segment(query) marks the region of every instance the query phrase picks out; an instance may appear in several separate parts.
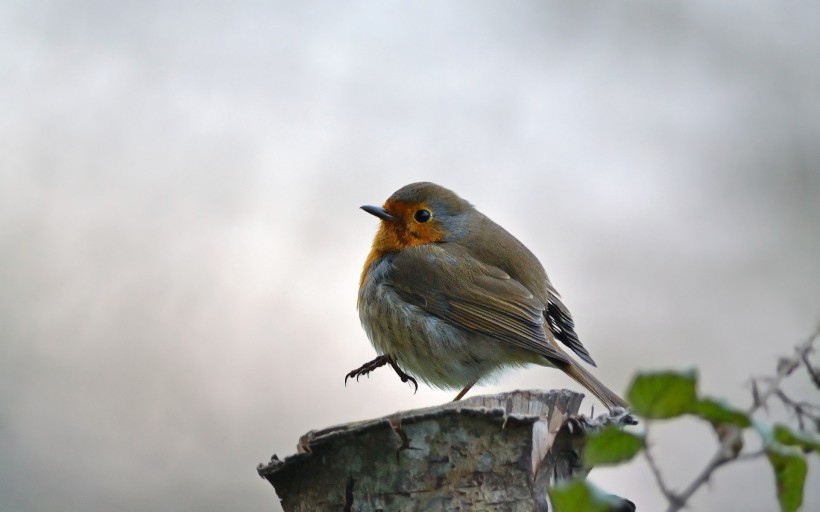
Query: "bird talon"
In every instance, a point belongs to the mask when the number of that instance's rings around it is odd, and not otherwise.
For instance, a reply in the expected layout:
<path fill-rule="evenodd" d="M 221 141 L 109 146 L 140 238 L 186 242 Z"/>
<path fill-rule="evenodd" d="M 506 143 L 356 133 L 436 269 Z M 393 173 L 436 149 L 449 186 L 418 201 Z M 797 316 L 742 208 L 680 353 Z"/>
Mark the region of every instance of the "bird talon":
<path fill-rule="evenodd" d="M 399 376 L 403 383 L 410 382 L 415 386 L 414 394 L 418 391 L 418 386 L 417 382 L 413 377 L 409 375 L 399 368 L 397 364 L 391 359 L 388 362 L 396 373 Z"/>
<path fill-rule="evenodd" d="M 410 382 L 414 387 L 414 393 L 415 395 L 418 389 L 418 384 L 415 378 L 412 377 L 406 374 L 402 375 L 401 374 L 399 375 L 403 383 Z"/>
<path fill-rule="evenodd" d="M 367 363 L 366 363 L 358 368 L 351 371 L 345 376 L 345 386 L 348 379 L 355 377 L 357 382 L 362 375 L 366 375 L 369 376 L 369 373 L 379 367 L 384 365 L 388 363 L 389 361 L 387 357 L 382 355 Z"/>

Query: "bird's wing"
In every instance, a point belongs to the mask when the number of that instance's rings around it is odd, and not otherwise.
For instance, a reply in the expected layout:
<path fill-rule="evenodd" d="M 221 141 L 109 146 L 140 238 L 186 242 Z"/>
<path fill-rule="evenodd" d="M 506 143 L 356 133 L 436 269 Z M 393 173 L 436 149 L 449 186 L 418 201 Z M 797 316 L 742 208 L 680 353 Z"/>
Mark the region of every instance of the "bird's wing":
<path fill-rule="evenodd" d="M 544 356 L 555 363 L 568 363 L 568 357 L 550 343 L 545 332 L 544 323 L 546 306 L 524 286 L 496 267 L 483 264 L 464 251 L 452 246 L 444 247 L 437 244 L 428 244 L 402 250 L 391 259 L 391 266 L 387 276 L 387 284 L 406 301 L 413 304 L 428 313 L 464 330 L 490 336 L 499 340 Z"/>
<path fill-rule="evenodd" d="M 589 353 L 580 341 L 574 329 L 574 322 L 568 308 L 564 305 L 555 289 L 549 284 L 548 291 L 548 300 L 544 314 L 551 332 L 555 339 L 567 346 L 583 360 L 593 366 L 597 366 Z"/>

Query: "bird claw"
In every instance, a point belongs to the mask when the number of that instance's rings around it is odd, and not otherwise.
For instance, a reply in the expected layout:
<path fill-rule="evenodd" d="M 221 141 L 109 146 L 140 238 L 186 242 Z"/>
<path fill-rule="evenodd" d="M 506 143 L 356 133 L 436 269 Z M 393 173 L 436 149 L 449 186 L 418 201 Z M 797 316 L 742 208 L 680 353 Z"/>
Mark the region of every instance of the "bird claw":
<path fill-rule="evenodd" d="M 397 364 L 390 359 L 388 362 L 396 373 L 400 378 L 403 383 L 407 382 L 411 382 L 414 386 L 414 395 L 418 389 L 418 385 L 416 380 L 411 376 L 407 374 L 399 368 Z"/>
<path fill-rule="evenodd" d="M 381 355 L 371 361 L 366 363 L 358 368 L 353 370 L 346 374 L 345 379 L 345 386 L 348 379 L 355 377 L 357 382 L 362 375 L 369 376 L 369 373 L 382 366 L 389 364 L 399 377 L 403 383 L 408 382 L 412 383 L 415 387 L 414 394 L 417 392 L 418 388 L 417 382 L 413 377 L 402 371 L 392 359 L 385 355 Z"/>
<path fill-rule="evenodd" d="M 357 382 L 362 375 L 367 375 L 374 370 L 386 364 L 388 364 L 389 360 L 387 356 L 381 355 L 373 360 L 346 374 L 345 379 L 345 386 L 348 379 L 355 377 Z"/>

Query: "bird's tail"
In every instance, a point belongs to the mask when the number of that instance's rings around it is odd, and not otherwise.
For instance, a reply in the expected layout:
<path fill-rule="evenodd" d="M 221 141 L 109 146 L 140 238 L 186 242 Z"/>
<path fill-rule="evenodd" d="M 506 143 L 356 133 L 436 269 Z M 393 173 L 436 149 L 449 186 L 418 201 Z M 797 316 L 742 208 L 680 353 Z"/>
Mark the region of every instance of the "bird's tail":
<path fill-rule="evenodd" d="M 622 398 L 612 391 L 585 369 L 575 362 L 571 360 L 570 362 L 561 368 L 564 372 L 591 392 L 611 411 L 614 407 L 630 408 L 629 404 Z"/>

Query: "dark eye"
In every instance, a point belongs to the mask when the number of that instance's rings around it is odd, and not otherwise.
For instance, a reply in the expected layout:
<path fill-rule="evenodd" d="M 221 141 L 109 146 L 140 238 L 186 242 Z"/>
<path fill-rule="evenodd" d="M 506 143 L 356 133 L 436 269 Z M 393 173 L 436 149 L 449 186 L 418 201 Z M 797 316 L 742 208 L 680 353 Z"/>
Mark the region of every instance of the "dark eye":
<path fill-rule="evenodd" d="M 424 223 L 428 221 L 432 218 L 432 214 L 428 210 L 422 209 L 417 211 L 414 215 L 415 220 L 420 223 Z"/>

